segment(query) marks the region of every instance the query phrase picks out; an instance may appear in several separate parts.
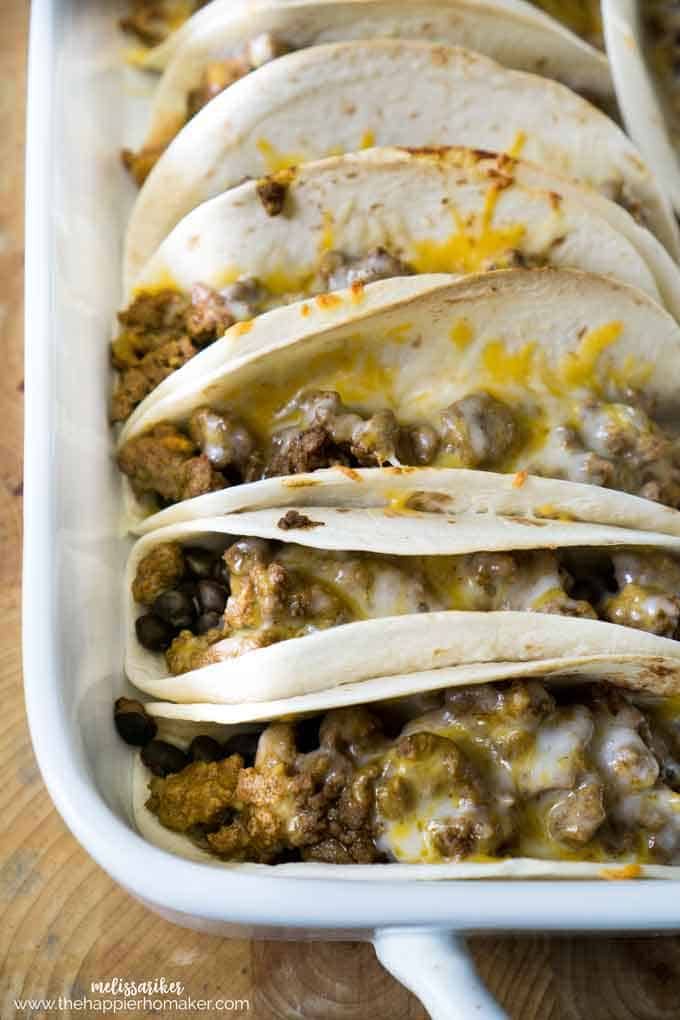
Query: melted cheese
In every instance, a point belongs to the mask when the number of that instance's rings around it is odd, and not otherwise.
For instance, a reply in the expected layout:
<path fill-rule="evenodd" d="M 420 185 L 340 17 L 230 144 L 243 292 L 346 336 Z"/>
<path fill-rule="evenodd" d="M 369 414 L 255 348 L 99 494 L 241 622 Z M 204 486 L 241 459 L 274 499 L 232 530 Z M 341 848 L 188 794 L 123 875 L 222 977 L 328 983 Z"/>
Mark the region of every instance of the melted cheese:
<path fill-rule="evenodd" d="M 248 394 L 243 396 L 243 404 L 238 409 L 247 424 L 260 438 L 265 439 L 274 431 L 295 423 L 299 416 L 296 408 L 289 405 L 304 386 L 337 391 L 347 405 L 360 408 L 367 407 L 373 410 L 392 405 L 395 401 L 393 389 L 397 368 L 382 361 L 378 352 L 367 350 L 359 336 L 348 337 L 342 350 L 321 351 L 309 358 L 305 365 L 305 377 L 303 381 L 296 372 L 288 373 L 284 364 L 280 374 L 273 373 L 265 380 L 256 382 Z"/>
<path fill-rule="evenodd" d="M 519 158 L 527 141 L 527 134 L 523 131 L 518 131 L 511 146 L 507 149 L 507 155 L 515 159 Z"/>
<path fill-rule="evenodd" d="M 305 161 L 305 157 L 304 153 L 298 152 L 284 152 L 278 149 L 270 142 L 266 138 L 262 137 L 257 140 L 256 144 L 261 156 L 268 174 L 276 173 L 280 171 L 289 169 Z"/>
<path fill-rule="evenodd" d="M 473 340 L 474 334 L 472 327 L 468 319 L 463 318 L 456 321 L 450 332 L 450 337 L 455 347 L 461 351 L 465 350 Z"/>
<path fill-rule="evenodd" d="M 179 292 L 180 288 L 175 278 L 167 268 L 163 267 L 157 271 L 152 282 L 134 288 L 133 293 L 133 297 L 138 297 L 145 294 L 153 295 L 167 290 Z"/>
<path fill-rule="evenodd" d="M 559 367 L 560 375 L 568 387 L 577 387 L 582 386 L 592 388 L 597 387 L 596 371 L 601 355 L 618 340 L 623 330 L 623 323 L 619 321 L 613 321 L 595 329 L 586 332 L 582 338 L 576 351 L 565 356 Z"/>
<path fill-rule="evenodd" d="M 464 757 L 465 766 L 447 772 L 441 750 L 435 747 L 419 756 L 402 759 L 393 751 L 386 756 L 383 777 L 398 777 L 410 785 L 401 814 L 399 800 L 391 802 L 389 817 L 378 809 L 381 832 L 378 846 L 392 859 L 435 863 L 448 859 L 434 839 L 440 828 L 471 820 L 473 833 L 490 822 L 496 828 L 495 848 L 503 847 L 505 855 L 560 860 L 612 860 L 611 832 L 602 813 L 602 802 L 616 833 L 618 827 L 630 833 L 617 856 L 624 866 L 610 877 L 634 877 L 638 861 L 660 860 L 652 853 L 657 849 L 670 862 L 676 862 L 680 853 L 680 795 L 659 783 L 654 765 L 643 779 L 645 786 L 629 792 L 611 768 L 612 755 L 619 760 L 624 749 L 641 746 L 643 754 L 653 758 L 634 727 L 624 722 L 641 718 L 632 707 L 615 714 L 598 704 L 544 707 L 537 712 L 499 699 L 494 689 L 471 688 L 468 694 L 456 690 L 443 706 L 408 722 L 401 735 L 432 734 L 448 738 Z M 571 795 L 589 787 L 594 791 L 594 804 L 571 802 L 569 819 L 555 830 L 550 811 L 570 804 Z M 582 843 L 569 837 L 575 825 L 587 837 Z M 598 791 L 604 788 L 604 799 L 598 807 Z M 476 860 L 478 855 L 468 856 L 462 843 L 462 856 Z M 503 828 L 512 820 L 512 834 Z M 494 837 L 489 849 L 494 852 Z"/>
<path fill-rule="evenodd" d="M 594 725 L 589 712 L 580 706 L 555 712 L 538 730 L 531 750 L 512 767 L 517 784 L 525 794 L 532 795 L 551 789 L 569 789 L 575 785 L 579 772 L 584 771 L 584 754 L 594 732 Z"/>
<path fill-rule="evenodd" d="M 434 610 L 442 607 L 427 589 L 424 578 L 420 578 L 417 564 L 404 564 L 398 560 L 393 562 L 387 557 L 369 557 L 351 553 L 319 550 L 290 545 L 283 548 L 277 558 L 283 564 L 306 576 L 314 582 L 321 581 L 326 589 L 332 591 L 344 602 L 351 605 L 356 619 L 372 619 L 418 613 L 425 609 Z"/>
<path fill-rule="evenodd" d="M 333 250 L 335 245 L 334 238 L 334 218 L 332 212 L 326 209 L 323 213 L 323 228 L 318 247 L 319 254 L 322 255 L 327 252 Z"/>
<path fill-rule="evenodd" d="M 536 344 L 531 342 L 514 351 L 509 351 L 502 340 L 495 340 L 488 343 L 483 350 L 481 356 L 481 363 L 485 377 L 493 384 L 500 385 L 514 383 L 527 388 L 534 378 Z"/>
<path fill-rule="evenodd" d="M 479 214 L 463 217 L 455 207 L 450 209 L 456 228 L 445 240 L 426 239 L 414 242 L 414 253 L 411 257 L 412 264 L 418 273 L 471 273 L 483 271 L 493 263 L 502 268 L 503 264 L 507 264 L 512 252 L 519 248 L 526 233 L 525 224 L 517 223 L 501 227 L 493 225 L 494 213 L 501 189 L 493 184 L 487 192 L 483 209 Z"/>

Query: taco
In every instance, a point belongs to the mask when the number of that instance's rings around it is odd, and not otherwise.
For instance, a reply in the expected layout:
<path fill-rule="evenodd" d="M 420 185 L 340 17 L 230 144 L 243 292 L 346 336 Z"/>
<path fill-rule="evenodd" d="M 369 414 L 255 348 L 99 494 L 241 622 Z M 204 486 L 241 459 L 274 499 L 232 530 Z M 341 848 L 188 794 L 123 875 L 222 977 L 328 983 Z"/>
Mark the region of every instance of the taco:
<path fill-rule="evenodd" d="M 182 703 L 244 704 L 293 697 L 369 680 L 474 663 L 636 655 L 657 678 L 656 687 L 665 691 L 680 678 L 680 644 L 673 639 L 680 629 L 680 538 L 608 526 L 473 514 L 386 513 L 380 510 L 310 507 L 304 510 L 272 508 L 168 526 L 142 537 L 133 548 L 126 573 L 126 672 L 133 685 L 154 697 Z"/>
<path fill-rule="evenodd" d="M 605 58 L 559 27 L 502 3 L 473 3 L 463 0 L 422 0 L 404 5 L 393 0 L 275 0 L 253 6 L 246 11 L 213 4 L 194 24 L 167 67 L 155 95 L 149 129 L 140 152 L 124 154 L 124 161 L 140 185 L 170 140 L 206 104 L 240 78 L 281 55 L 315 45 L 346 40 L 396 37 L 465 46 L 495 59 L 506 66 L 556 78 L 602 105 L 612 105 L 612 84 Z"/>
<path fill-rule="evenodd" d="M 145 728 L 156 735 L 136 757 L 133 776 L 133 811 L 139 832 L 155 844 L 188 858 L 255 871 L 276 865 L 269 873 L 311 878 L 343 876 L 354 879 L 541 878 L 677 878 L 680 874 L 680 717 L 676 698 L 664 699 L 645 691 L 644 684 L 625 689 L 589 673 L 521 675 L 498 664 L 469 668 L 438 693 L 331 710 L 297 721 L 275 721 L 265 728 L 216 725 L 208 722 L 177 723 L 157 705 Z"/>
<path fill-rule="evenodd" d="M 317 0 L 214 0 L 208 4 L 203 0 L 133 0 L 131 14 L 126 27 L 150 48 L 134 55 L 138 64 L 152 70 L 163 71 L 183 51 L 194 52 L 194 37 L 199 41 L 209 35 L 226 35 L 225 24 L 242 24 L 247 13 L 254 21 L 261 7 L 266 13 L 273 8 L 298 8 L 303 3 L 316 6 Z M 573 75 L 579 67 L 595 78 L 596 54 L 576 36 L 525 0 L 443 0 L 436 4 L 431 0 L 410 0 L 409 8 L 419 6 L 432 8 L 434 17 L 442 7 L 456 17 L 462 33 L 474 32 L 473 22 L 479 21 L 484 25 L 486 38 L 494 35 L 499 26 L 514 37 L 514 49 L 521 51 L 527 48 L 527 59 L 533 59 L 525 37 L 533 41 L 537 52 L 546 54 L 557 78 L 562 73 Z M 356 18 L 353 7 L 364 4 L 366 0 L 348 0 L 334 0 L 338 5 L 343 4 L 348 20 Z M 405 4 L 400 11 L 401 18 L 411 20 Z M 477 32 L 473 37 L 483 50 L 484 43 Z M 195 13 L 201 6 L 209 9 Z"/>
<path fill-rule="evenodd" d="M 669 205 L 631 142 L 610 119 L 563 85 L 520 71 L 511 71 L 472 51 L 415 41 L 376 40 L 329 44 L 282 56 L 241 79 L 194 117 L 167 148 L 146 181 L 133 208 L 126 239 L 125 261 L 128 280 L 182 217 L 197 205 L 248 178 L 258 178 L 300 163 L 376 145 L 437 146 L 452 144 L 516 155 L 596 189 L 628 208 L 656 234 L 674 256 L 678 251 L 678 229 Z"/>
<path fill-rule="evenodd" d="M 377 148 L 361 153 L 334 157 L 240 185 L 192 210 L 170 233 L 136 277 L 126 310 L 121 314 L 123 339 L 114 346 L 115 361 L 124 370 L 137 369 L 146 350 L 132 348 L 132 365 L 126 363 L 125 332 L 150 302 L 176 301 L 179 292 L 193 321 L 207 302 L 221 312 L 219 326 L 223 330 L 235 319 L 252 318 L 266 309 L 362 281 L 429 272 L 464 274 L 514 266 L 566 266 L 609 275 L 635 286 L 661 301 L 680 320 L 680 270 L 660 243 L 624 209 L 600 195 L 520 159 L 459 148 L 419 151 Z M 113 415 L 120 419 L 127 411 L 128 402 Z M 210 342 L 199 336 L 192 346 Z"/>
<path fill-rule="evenodd" d="M 680 356 L 680 328 L 670 316 L 645 295 L 605 278 L 567 270 L 506 270 L 449 283 L 428 276 L 378 282 L 363 289 L 339 292 L 264 313 L 242 335 L 233 328 L 163 384 L 162 394 L 141 404 L 119 436 L 118 464 L 130 482 L 128 511 L 133 520 L 163 509 L 163 523 L 259 504 L 256 486 L 268 478 L 268 498 L 285 505 L 289 489 L 311 485 L 298 475 L 337 465 L 350 482 L 360 467 L 465 468 L 508 474 L 507 485 L 495 478 L 499 493 L 513 483 L 519 490 L 512 513 L 544 499 L 559 517 L 569 482 L 586 484 L 591 496 L 574 490 L 570 512 L 583 519 L 678 533 L 680 482 L 678 463 L 675 360 Z M 523 501 L 529 474 L 545 478 Z M 446 490 L 448 481 L 431 479 L 425 487 Z M 630 496 L 605 496 L 604 487 Z M 411 474 L 410 487 L 416 491 L 421 483 Z M 485 483 L 472 478 L 469 483 L 477 490 Z M 559 489 L 546 479 L 562 479 Z"/>

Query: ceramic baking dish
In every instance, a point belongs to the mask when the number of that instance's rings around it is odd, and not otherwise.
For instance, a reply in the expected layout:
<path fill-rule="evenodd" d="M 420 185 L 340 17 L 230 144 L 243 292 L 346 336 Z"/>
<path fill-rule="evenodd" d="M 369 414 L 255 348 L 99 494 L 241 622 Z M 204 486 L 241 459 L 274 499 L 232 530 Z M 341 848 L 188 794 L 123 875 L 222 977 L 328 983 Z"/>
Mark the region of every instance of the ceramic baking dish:
<path fill-rule="evenodd" d="M 26 699 L 33 742 L 44 780 L 60 813 L 78 840 L 112 877 L 151 908 L 180 924 L 227 935 L 374 939 L 381 960 L 422 998 L 434 1017 L 462 1016 L 502 1016 L 486 996 L 465 956 L 461 933 L 506 930 L 666 930 L 680 927 L 680 895 L 665 882 L 508 882 L 423 882 L 306 880 L 292 877 L 247 875 L 174 857 L 142 841 L 130 823 L 130 752 L 113 733 L 111 700 L 122 691 L 120 592 L 127 541 L 120 533 L 118 483 L 112 464 L 106 409 L 110 382 L 107 341 L 120 290 L 121 238 L 132 195 L 119 165 L 119 147 L 136 139 L 150 84 L 121 64 L 122 42 L 115 28 L 122 4 L 111 1 L 33 0 L 31 27 L 27 181 L 24 652 Z"/>

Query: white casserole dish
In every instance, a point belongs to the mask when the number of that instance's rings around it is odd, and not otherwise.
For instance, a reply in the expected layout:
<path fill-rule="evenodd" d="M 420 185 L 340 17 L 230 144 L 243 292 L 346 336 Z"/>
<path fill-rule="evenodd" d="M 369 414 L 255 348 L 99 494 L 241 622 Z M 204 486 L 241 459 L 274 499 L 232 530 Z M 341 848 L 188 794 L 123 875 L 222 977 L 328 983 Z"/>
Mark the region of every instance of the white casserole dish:
<path fill-rule="evenodd" d="M 667 882 L 417 882 L 325 880 L 243 874 L 174 857 L 144 842 L 130 823 L 130 754 L 112 727 L 112 700 L 122 692 L 121 584 L 128 541 L 119 534 L 120 502 L 106 415 L 109 387 L 108 334 L 119 298 L 122 236 L 133 191 L 119 166 L 118 149 L 137 140 L 151 82 L 121 65 L 123 42 L 114 27 L 123 5 L 115 0 L 84 4 L 74 0 L 33 0 L 31 28 L 27 181 L 24 652 L 26 700 L 33 742 L 44 780 L 63 819 L 95 860 L 129 892 L 175 923 L 220 934 L 290 937 L 374 938 L 381 960 L 420 996 L 435 1017 L 502 1016 L 485 994 L 453 933 L 507 930 L 668 930 L 680 928 L 680 898 Z"/>

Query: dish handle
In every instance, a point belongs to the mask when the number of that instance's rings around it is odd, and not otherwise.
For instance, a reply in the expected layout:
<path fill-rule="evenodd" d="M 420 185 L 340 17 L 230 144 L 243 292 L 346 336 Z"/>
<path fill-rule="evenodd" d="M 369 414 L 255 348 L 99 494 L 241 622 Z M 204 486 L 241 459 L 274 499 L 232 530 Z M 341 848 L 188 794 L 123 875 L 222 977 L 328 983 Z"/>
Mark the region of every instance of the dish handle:
<path fill-rule="evenodd" d="M 375 931 L 373 942 L 376 954 L 381 964 L 419 999 L 433 1020 L 508 1020 L 507 1015 L 498 1005 L 479 977 L 463 937 L 450 931 L 416 930 L 386 928 Z"/>

